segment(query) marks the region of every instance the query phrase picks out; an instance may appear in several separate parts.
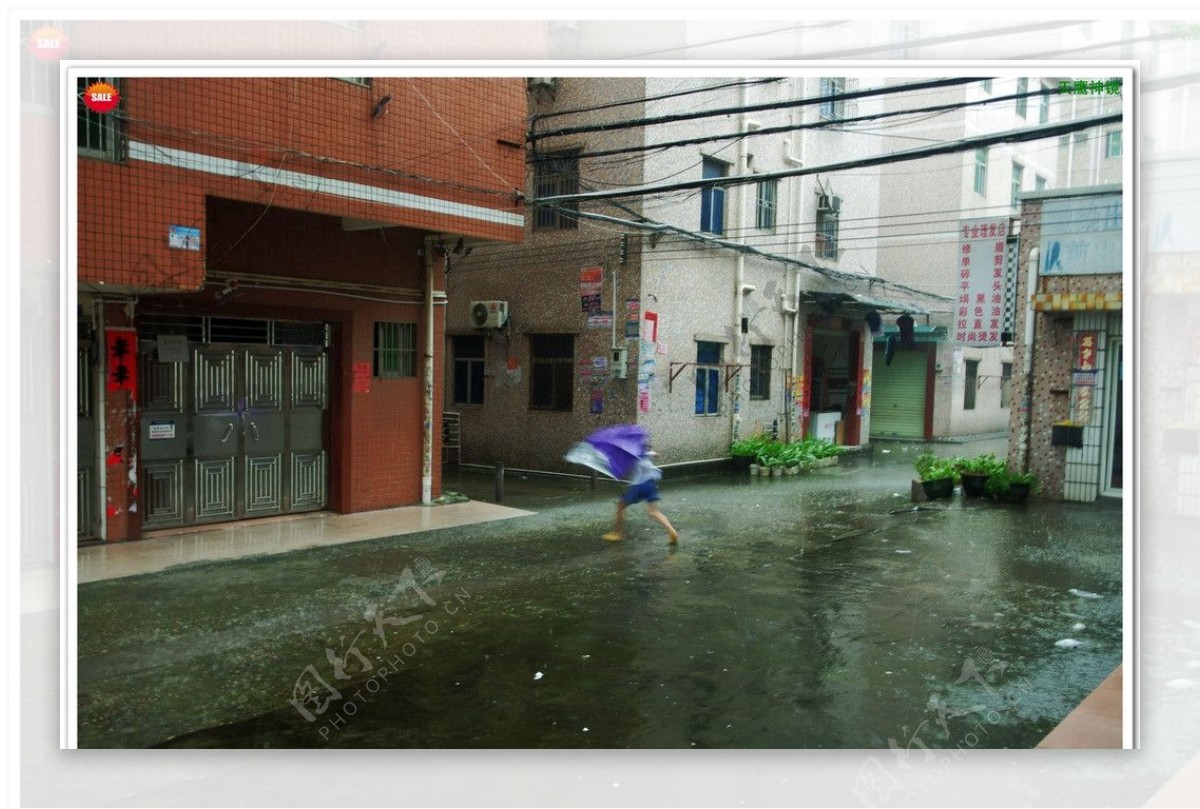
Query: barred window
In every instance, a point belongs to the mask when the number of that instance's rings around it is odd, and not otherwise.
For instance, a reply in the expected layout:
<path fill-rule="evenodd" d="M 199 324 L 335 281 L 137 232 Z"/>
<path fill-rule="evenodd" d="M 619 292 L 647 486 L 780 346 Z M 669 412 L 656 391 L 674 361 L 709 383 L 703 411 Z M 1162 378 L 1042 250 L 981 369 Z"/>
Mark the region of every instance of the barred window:
<path fill-rule="evenodd" d="M 845 100 L 840 98 L 831 98 L 820 103 L 820 117 L 827 120 L 843 120 L 846 116 Z M 847 88 L 845 78 L 820 78 L 820 97 L 840 96 L 845 93 Z"/>
<path fill-rule="evenodd" d="M 540 156 L 534 164 L 536 198 L 541 198 L 579 193 L 579 169 L 577 151 Z M 574 202 L 567 202 L 551 207 L 538 207 L 534 219 L 535 229 L 578 229 L 578 218 L 571 213 L 578 210 L 578 204 Z"/>
<path fill-rule="evenodd" d="M 482 336 L 458 336 L 453 338 L 454 354 L 453 397 L 454 404 L 484 404 L 484 374 L 485 342 Z"/>
<path fill-rule="evenodd" d="M 573 409 L 574 367 L 574 334 L 541 334 L 530 336 L 530 409 L 541 410 L 569 411 Z"/>
<path fill-rule="evenodd" d="M 758 183 L 758 187 L 756 211 L 756 228 L 775 232 L 777 216 L 778 180 L 763 180 Z"/>
<path fill-rule="evenodd" d="M 770 387 L 773 347 L 768 345 L 751 345 L 750 388 L 749 395 L 751 399 L 760 399 L 764 400 L 770 398 Z"/>
<path fill-rule="evenodd" d="M 123 145 L 121 119 L 119 109 L 103 113 L 90 110 L 83 101 L 86 89 L 94 84 L 103 82 L 112 85 L 121 95 L 123 87 L 117 79 L 110 77 L 83 77 L 78 79 L 77 88 L 77 147 L 79 156 L 83 156 L 105 160 L 116 161 L 123 158 Z"/>
<path fill-rule="evenodd" d="M 373 376 L 383 378 L 415 377 L 417 364 L 417 327 L 416 323 L 376 322 L 374 330 L 373 365 Z"/>

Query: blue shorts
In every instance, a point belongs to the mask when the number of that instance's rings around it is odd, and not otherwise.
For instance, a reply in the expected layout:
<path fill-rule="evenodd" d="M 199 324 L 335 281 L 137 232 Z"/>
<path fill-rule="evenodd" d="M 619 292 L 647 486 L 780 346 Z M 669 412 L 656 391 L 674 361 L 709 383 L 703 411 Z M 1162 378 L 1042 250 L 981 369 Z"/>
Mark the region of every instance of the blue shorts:
<path fill-rule="evenodd" d="M 643 482 L 629 487 L 621 496 L 621 501 L 626 505 L 632 505 L 642 501 L 651 502 L 656 502 L 661 500 L 656 480 L 648 480 Z"/>

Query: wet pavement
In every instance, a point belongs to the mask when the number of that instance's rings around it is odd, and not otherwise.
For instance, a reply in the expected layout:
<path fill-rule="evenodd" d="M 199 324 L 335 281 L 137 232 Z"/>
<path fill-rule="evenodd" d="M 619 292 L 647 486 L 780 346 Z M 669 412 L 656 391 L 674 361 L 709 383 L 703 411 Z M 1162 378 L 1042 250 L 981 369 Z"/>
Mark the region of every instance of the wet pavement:
<path fill-rule="evenodd" d="M 766 479 L 720 474 L 664 480 L 662 507 L 682 534 L 677 549 L 640 509 L 630 511 L 625 541 L 606 543 L 618 487 L 574 479 L 508 474 L 503 504 L 536 512 L 532 516 L 260 557 L 185 565 L 155 573 L 79 586 L 79 742 L 81 747 L 766 748 L 1033 747 L 1118 665 L 1122 651 L 1122 530 L 1120 501 L 1085 505 L 1034 501 L 1018 507 L 962 497 L 913 505 L 908 492 L 918 445 L 877 444 L 872 451 L 842 457 L 842 464 L 794 478 Z M 464 471 L 448 477 L 445 486 L 482 500 L 493 496 L 492 476 Z M 938 454 L 974 454 L 1003 445 L 935 445 Z"/>

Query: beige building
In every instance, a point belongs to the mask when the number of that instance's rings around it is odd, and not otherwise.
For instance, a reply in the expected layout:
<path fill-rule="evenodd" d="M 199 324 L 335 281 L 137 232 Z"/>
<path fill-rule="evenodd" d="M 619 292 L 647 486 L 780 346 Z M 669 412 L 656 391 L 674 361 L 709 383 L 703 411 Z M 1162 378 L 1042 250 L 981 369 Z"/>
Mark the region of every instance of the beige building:
<path fill-rule="evenodd" d="M 562 197 L 557 205 L 532 208 L 523 245 L 479 247 L 452 259 L 447 282 L 447 408 L 461 424 L 462 462 L 576 472 L 560 459 L 567 446 L 601 425 L 636 421 L 650 428 L 664 464 L 723 460 L 735 438 L 768 431 L 788 439 L 816 433 L 849 445 L 864 444 L 870 431 L 871 358 L 867 311 L 925 312 L 919 305 L 899 303 L 876 274 L 875 248 L 880 211 L 878 168 L 796 177 L 777 173 L 878 154 L 881 140 L 836 126 L 841 119 L 883 108 L 878 96 L 844 97 L 872 84 L 840 77 L 695 78 L 676 76 L 625 79 L 564 77 L 530 80 L 531 128 L 527 193 L 531 200 Z M 506 315 L 472 319 L 476 302 Z M 761 181 L 723 185 L 721 178 L 760 174 Z M 650 192 L 607 197 L 606 191 L 641 187 Z"/>
<path fill-rule="evenodd" d="M 1089 185 L 1121 180 L 1121 125 L 1052 138 L 987 146 L 934 158 L 885 166 L 881 178 L 881 235 L 878 249 L 880 273 L 919 287 L 956 297 L 955 304 L 917 323 L 916 344 L 895 353 L 892 364 L 882 364 L 889 334 L 875 339 L 877 400 L 871 436 L 923 439 L 1004 432 L 1012 398 L 1016 239 L 1022 225 L 1019 208 L 1021 195 L 1060 188 L 1059 176 L 1072 176 Z M 927 107 L 961 103 L 962 108 L 918 120 L 904 119 L 891 130 L 894 148 L 909 148 L 934 141 L 949 141 L 1061 122 L 1120 109 L 1120 95 L 1060 93 L 1063 79 L 1058 76 L 1023 76 L 1008 74 L 927 94 L 921 101 Z M 964 276 L 972 249 L 977 263 L 970 272 L 979 273 L 980 250 L 987 249 L 998 273 L 985 301 L 967 300 Z M 988 242 L 965 235 L 980 224 L 1001 235 Z M 986 303 L 981 323 L 977 302 Z M 911 99 L 904 99 L 905 109 L 915 106 Z"/>

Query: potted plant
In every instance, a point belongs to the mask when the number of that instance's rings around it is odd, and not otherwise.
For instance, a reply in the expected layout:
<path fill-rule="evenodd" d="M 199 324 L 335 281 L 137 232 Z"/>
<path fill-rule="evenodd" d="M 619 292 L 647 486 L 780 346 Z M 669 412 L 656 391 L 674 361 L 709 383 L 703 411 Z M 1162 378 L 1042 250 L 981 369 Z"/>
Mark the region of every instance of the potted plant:
<path fill-rule="evenodd" d="M 985 491 L 999 502 L 1014 503 L 1024 503 L 1030 494 L 1036 492 L 1041 487 L 1035 473 L 1029 471 L 1021 472 L 1014 472 L 1006 469 L 992 475 L 988 480 L 985 486 Z"/>
<path fill-rule="evenodd" d="M 759 435 L 733 442 L 730 447 L 731 463 L 732 469 L 739 472 L 744 471 L 756 462 L 756 457 L 767 445 L 770 440 L 767 436 Z"/>
<path fill-rule="evenodd" d="M 968 458 L 956 459 L 956 466 L 960 476 L 964 495 L 971 496 L 980 496 L 984 494 L 987 481 L 992 475 L 1006 470 L 1006 463 L 990 453 Z"/>
<path fill-rule="evenodd" d="M 919 454 L 914 463 L 915 468 L 926 496 L 930 500 L 952 496 L 955 482 L 956 472 L 953 460 L 934 456 L 932 452 L 927 451 Z"/>
<path fill-rule="evenodd" d="M 1083 446 L 1083 425 L 1067 420 L 1065 421 L 1057 422 L 1052 425 L 1052 445 L 1080 448 Z"/>

